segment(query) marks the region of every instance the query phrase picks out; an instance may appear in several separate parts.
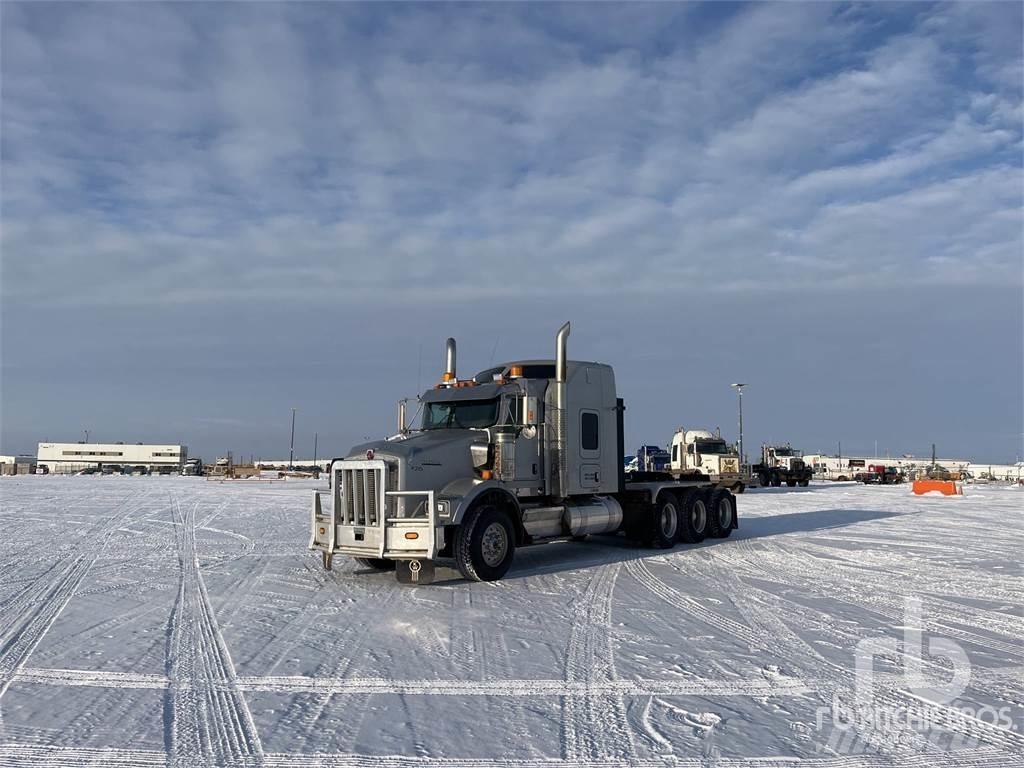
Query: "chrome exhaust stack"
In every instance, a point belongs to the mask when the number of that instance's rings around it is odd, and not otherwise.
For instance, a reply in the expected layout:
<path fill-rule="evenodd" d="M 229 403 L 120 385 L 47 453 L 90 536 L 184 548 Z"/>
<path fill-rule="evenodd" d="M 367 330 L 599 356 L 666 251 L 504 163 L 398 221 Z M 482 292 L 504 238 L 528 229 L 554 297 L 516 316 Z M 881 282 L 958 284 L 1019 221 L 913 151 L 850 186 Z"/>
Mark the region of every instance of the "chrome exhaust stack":
<path fill-rule="evenodd" d="M 567 341 L 571 328 L 570 323 L 566 322 L 559 330 L 556 336 L 555 386 L 554 408 L 551 417 L 552 437 L 550 470 L 553 478 L 552 488 L 554 497 L 564 498 L 568 495 L 567 470 L 568 419 L 567 408 Z"/>
<path fill-rule="evenodd" d="M 446 357 L 445 370 L 443 378 L 443 382 L 452 382 L 456 381 L 456 342 L 454 338 L 449 337 L 446 342 Z"/>

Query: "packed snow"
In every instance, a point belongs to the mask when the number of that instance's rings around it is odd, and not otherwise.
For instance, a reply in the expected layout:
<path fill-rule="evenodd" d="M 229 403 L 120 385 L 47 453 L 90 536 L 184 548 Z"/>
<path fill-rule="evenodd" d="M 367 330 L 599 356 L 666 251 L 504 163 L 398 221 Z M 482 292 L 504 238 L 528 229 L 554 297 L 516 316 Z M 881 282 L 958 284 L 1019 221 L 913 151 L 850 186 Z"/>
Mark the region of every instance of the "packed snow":
<path fill-rule="evenodd" d="M 467 583 L 445 568 L 433 585 L 412 587 L 339 557 L 330 573 L 307 548 L 311 481 L 207 481 L 198 477 L 0 477 L 0 765 L 339 766 L 760 766 L 1024 766 L 1024 648 L 1022 644 L 1024 488 L 968 485 L 962 497 L 913 496 L 909 487 L 836 484 L 749 491 L 738 498 L 740 527 L 730 538 L 667 550 L 637 549 L 619 536 L 520 549 L 510 573 L 499 583 Z M 840 716 L 864 690 L 855 654 L 869 648 L 872 711 L 893 715 L 852 727 Z"/>

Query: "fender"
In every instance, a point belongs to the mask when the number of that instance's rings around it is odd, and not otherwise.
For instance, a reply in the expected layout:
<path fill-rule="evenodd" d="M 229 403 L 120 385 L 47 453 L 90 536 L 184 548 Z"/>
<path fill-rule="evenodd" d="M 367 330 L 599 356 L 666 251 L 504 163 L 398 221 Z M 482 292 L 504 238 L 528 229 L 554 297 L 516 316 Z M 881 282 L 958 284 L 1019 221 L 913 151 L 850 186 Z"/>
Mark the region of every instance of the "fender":
<path fill-rule="evenodd" d="M 518 500 L 501 482 L 494 480 L 481 481 L 474 478 L 463 478 L 452 482 L 445 486 L 438 495 L 438 500 L 448 502 L 451 509 L 450 521 L 455 524 L 459 524 L 468 510 L 477 499 L 489 492 L 499 492 L 508 499 L 515 509 L 518 518 L 516 522 L 519 526 L 521 519 L 521 512 Z"/>

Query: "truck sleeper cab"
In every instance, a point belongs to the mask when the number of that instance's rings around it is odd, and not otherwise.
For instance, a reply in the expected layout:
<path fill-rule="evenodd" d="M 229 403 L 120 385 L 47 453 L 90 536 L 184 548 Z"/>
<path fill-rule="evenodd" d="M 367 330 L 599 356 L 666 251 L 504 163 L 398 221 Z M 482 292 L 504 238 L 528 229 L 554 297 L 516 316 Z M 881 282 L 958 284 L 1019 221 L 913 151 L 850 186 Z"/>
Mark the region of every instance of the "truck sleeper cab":
<path fill-rule="evenodd" d="M 624 532 L 633 539 L 661 546 L 728 534 L 736 527 L 735 498 L 725 489 L 714 489 L 706 478 L 679 480 L 666 473 L 625 473 L 623 465 L 623 401 L 617 397 L 613 369 L 605 364 L 567 360 L 568 322 L 557 334 L 555 360 L 519 360 L 488 369 L 467 380 L 457 379 L 454 339 L 448 339 L 445 370 L 440 383 L 420 397 L 422 416 L 417 429 L 406 426 L 404 404 L 400 404 L 398 433 L 391 438 L 354 447 L 348 456 L 331 462 L 328 491 L 313 491 L 310 548 L 321 552 L 325 568 L 330 568 L 334 554 L 350 555 L 369 568 L 386 569 L 398 566 L 399 579 L 421 583 L 431 580 L 435 561 L 450 560 L 468 580 L 494 580 L 506 574 L 517 547 L 552 540 Z"/>

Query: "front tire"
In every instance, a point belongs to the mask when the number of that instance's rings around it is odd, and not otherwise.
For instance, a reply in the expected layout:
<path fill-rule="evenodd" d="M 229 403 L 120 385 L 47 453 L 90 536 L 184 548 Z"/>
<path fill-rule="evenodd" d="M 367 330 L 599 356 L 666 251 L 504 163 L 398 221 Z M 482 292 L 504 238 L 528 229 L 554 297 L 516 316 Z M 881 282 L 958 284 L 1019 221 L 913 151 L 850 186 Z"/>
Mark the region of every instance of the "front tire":
<path fill-rule="evenodd" d="M 703 493 L 699 490 L 694 488 L 683 492 L 680 496 L 680 505 L 681 516 L 678 540 L 683 543 L 697 544 L 702 542 L 706 537 L 708 516 L 706 500 Z"/>
<path fill-rule="evenodd" d="M 726 489 L 717 489 L 711 493 L 709 498 L 708 535 L 714 538 L 727 538 L 735 527 L 736 513 L 735 497 Z"/>
<path fill-rule="evenodd" d="M 377 571 L 390 571 L 395 570 L 396 566 L 395 561 L 381 558 L 358 558 L 354 558 L 357 563 L 365 568 Z"/>
<path fill-rule="evenodd" d="M 511 520 L 506 513 L 490 505 L 485 505 L 470 510 L 457 530 L 454 549 L 454 559 L 458 569 L 464 578 L 471 581 L 494 581 L 503 577 L 510 567 L 514 558 L 515 534 Z"/>
<path fill-rule="evenodd" d="M 799 481 L 799 486 L 802 487 L 808 487 L 809 483 L 809 479 L 803 479 Z"/>

